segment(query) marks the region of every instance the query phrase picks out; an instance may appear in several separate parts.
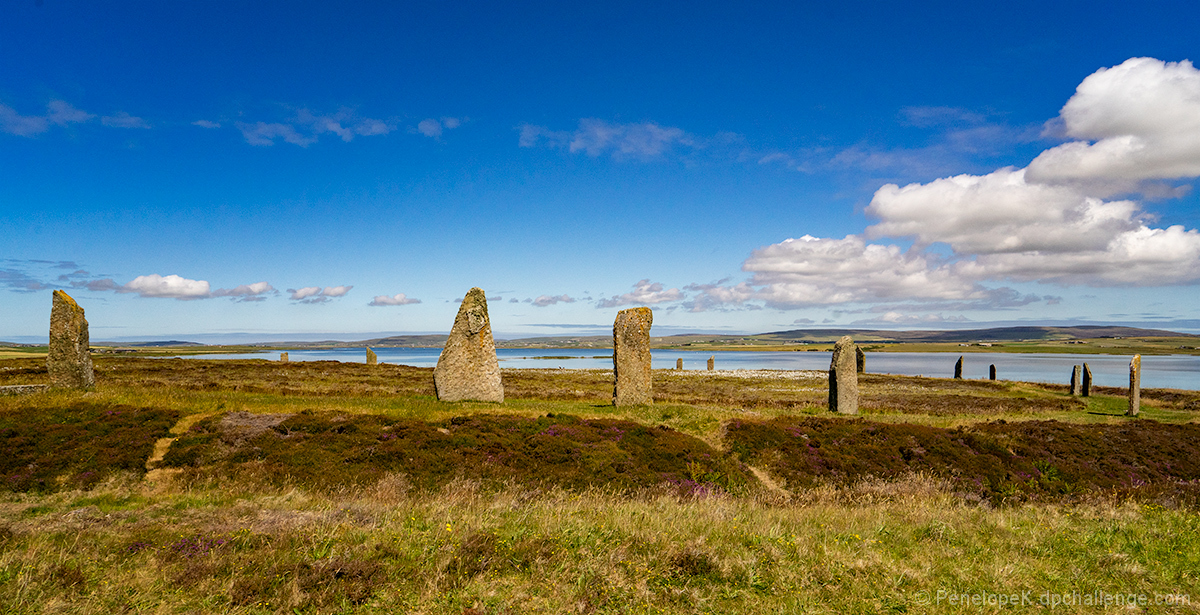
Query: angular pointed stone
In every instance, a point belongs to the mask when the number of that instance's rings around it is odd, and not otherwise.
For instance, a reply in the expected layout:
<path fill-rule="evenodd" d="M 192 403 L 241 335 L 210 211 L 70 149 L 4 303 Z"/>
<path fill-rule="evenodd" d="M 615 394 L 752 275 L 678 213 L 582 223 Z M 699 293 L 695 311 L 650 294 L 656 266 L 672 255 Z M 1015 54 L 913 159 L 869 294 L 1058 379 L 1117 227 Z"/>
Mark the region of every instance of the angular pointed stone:
<path fill-rule="evenodd" d="M 461 401 L 466 400 L 496 402 L 504 402 L 504 391 L 488 314 L 486 296 L 482 289 L 475 287 L 468 291 L 461 304 L 449 336 L 441 353 L 434 371 L 435 388 L 438 399 L 442 401 Z"/>
<path fill-rule="evenodd" d="M 372 349 L 368 347 L 366 350 L 366 365 L 377 365 L 378 361 L 376 353 Z"/>
<path fill-rule="evenodd" d="M 1129 373 L 1128 408 L 1126 414 L 1128 416 L 1137 416 L 1140 411 L 1140 378 L 1141 356 L 1137 353 L 1130 362 Z"/>
<path fill-rule="evenodd" d="M 955 365 L 954 372 L 954 379 L 963 379 L 963 363 L 964 357 L 960 356 Z"/>
<path fill-rule="evenodd" d="M 1082 367 L 1082 379 L 1081 394 L 1084 398 L 1090 396 L 1090 394 L 1092 383 L 1092 373 L 1087 363 L 1085 362 Z"/>
<path fill-rule="evenodd" d="M 1070 396 L 1080 396 L 1082 391 L 1081 365 L 1074 365 L 1070 379 Z"/>
<path fill-rule="evenodd" d="M 94 385 L 94 368 L 89 352 L 89 337 L 88 324 L 83 310 L 71 297 L 61 290 L 55 290 L 53 295 L 49 334 L 49 346 L 47 358 L 47 367 L 50 379 L 55 386 L 70 387 L 90 387 Z"/>
<path fill-rule="evenodd" d="M 677 358 L 676 366 L 676 370 L 683 370 L 683 362 L 682 358 Z"/>
<path fill-rule="evenodd" d="M 620 311 L 617 315 L 613 326 L 614 364 L 614 382 L 613 405 L 619 406 L 652 404 L 651 356 L 650 349 L 650 331 L 654 314 L 649 307 L 639 307 Z"/>
<path fill-rule="evenodd" d="M 829 390 L 828 403 L 830 411 L 838 412 L 844 414 L 858 414 L 858 378 L 856 346 L 850 336 L 844 336 L 836 342 L 833 352 L 829 372 Z"/>
<path fill-rule="evenodd" d="M 861 349 L 863 348 L 855 346 L 856 368 L 857 373 L 865 373 L 865 352 Z"/>
<path fill-rule="evenodd" d="M 715 362 L 715 356 L 710 356 L 710 357 L 707 362 L 707 369 L 708 371 L 712 371 L 714 370 Z"/>

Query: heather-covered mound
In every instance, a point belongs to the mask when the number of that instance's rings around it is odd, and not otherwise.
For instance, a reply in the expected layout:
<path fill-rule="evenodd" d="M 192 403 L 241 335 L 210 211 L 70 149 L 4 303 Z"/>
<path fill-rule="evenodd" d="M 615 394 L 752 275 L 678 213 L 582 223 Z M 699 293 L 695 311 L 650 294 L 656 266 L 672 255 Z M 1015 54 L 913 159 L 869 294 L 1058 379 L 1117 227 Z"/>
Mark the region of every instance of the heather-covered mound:
<path fill-rule="evenodd" d="M 802 487 L 824 482 L 850 484 L 867 477 L 890 478 L 919 471 L 949 480 L 957 490 L 993 500 L 1057 497 L 1097 490 L 1172 492 L 1193 500 L 1200 485 L 1200 424 L 1165 424 L 1148 420 L 1119 424 L 1071 424 L 1054 421 L 992 422 L 951 429 L 920 425 L 809 417 L 781 417 L 763 422 L 737 420 L 726 424 L 725 446 L 749 464 L 760 465 L 791 487 Z"/>
<path fill-rule="evenodd" d="M 120 470 L 141 473 L 157 439 L 168 436 L 168 430 L 178 417 L 176 412 L 164 409 L 95 405 L 80 402 L 69 406 L 49 409 L 21 409 L 0 414 L 0 474 L 3 478 L 3 486 L 12 491 L 54 491 L 65 488 L 87 488 Z"/>
<path fill-rule="evenodd" d="M 194 478 L 249 472 L 275 483 L 291 482 L 318 488 L 371 484 L 389 473 L 403 473 L 415 487 L 434 488 L 457 478 L 518 482 L 579 489 L 597 485 L 623 491 L 668 483 L 685 493 L 717 489 L 738 490 L 750 480 L 737 463 L 700 440 L 666 427 L 652 427 L 625 420 L 602 419 L 584 420 L 572 416 L 550 414 L 537 418 L 481 414 L 434 422 L 379 416 L 307 411 L 296 415 L 253 415 L 238 413 L 210 417 L 196 424 L 172 445 L 163 466 L 188 468 Z"/>

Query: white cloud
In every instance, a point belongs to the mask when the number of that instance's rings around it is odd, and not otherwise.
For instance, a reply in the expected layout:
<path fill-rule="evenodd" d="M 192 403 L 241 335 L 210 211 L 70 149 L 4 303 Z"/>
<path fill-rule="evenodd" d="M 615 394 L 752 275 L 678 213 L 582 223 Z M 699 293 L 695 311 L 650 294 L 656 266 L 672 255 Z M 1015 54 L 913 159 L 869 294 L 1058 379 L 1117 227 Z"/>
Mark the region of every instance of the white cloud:
<path fill-rule="evenodd" d="M 269 283 L 264 281 L 246 285 L 240 285 L 232 289 L 218 289 L 212 292 L 212 297 L 230 297 L 240 302 L 254 302 L 263 301 L 267 298 L 263 295 L 270 293 L 278 294 L 278 291 L 272 287 Z"/>
<path fill-rule="evenodd" d="M 440 137 L 443 131 L 441 123 L 434 119 L 425 119 L 418 123 L 417 127 L 417 131 L 428 137 Z"/>
<path fill-rule="evenodd" d="M 72 123 L 81 123 L 89 121 L 96 116 L 76 108 L 65 101 L 57 100 L 52 100 L 47 106 L 47 119 L 51 122 L 60 126 L 66 126 Z"/>
<path fill-rule="evenodd" d="M 213 129 L 218 128 L 222 125 L 217 122 L 202 119 L 192 122 L 192 125 L 208 129 Z"/>
<path fill-rule="evenodd" d="M 146 298 L 172 298 L 182 300 L 204 299 L 210 297 L 210 286 L 207 281 L 186 279 L 176 275 L 161 276 L 157 274 L 139 276 L 114 290 L 119 293 L 133 293 Z"/>
<path fill-rule="evenodd" d="M 260 146 L 274 145 L 277 139 L 303 147 L 306 147 L 318 141 L 323 134 L 332 133 L 345 142 L 352 141 L 355 136 L 372 136 L 383 135 L 394 130 L 395 125 L 383 120 L 358 116 L 354 111 L 344 108 L 333 114 L 317 114 L 306 108 L 298 109 L 294 116 L 284 122 L 260 122 L 251 123 L 239 122 L 235 124 L 249 144 Z M 197 126 L 210 127 L 211 122 L 203 123 L 193 122 Z"/>
<path fill-rule="evenodd" d="M 110 116 L 101 117 L 101 123 L 106 127 L 133 129 L 131 128 L 148 129 L 152 126 L 142 118 L 130 115 L 129 113 L 122 111 Z"/>
<path fill-rule="evenodd" d="M 662 155 L 677 145 L 695 148 L 699 145 L 698 141 L 679 128 L 662 126 L 652 122 L 619 124 L 592 118 L 580 119 L 577 129 L 573 131 L 554 131 L 545 127 L 525 124 L 520 127 L 519 146 L 532 147 L 543 145 L 554 148 L 564 148 L 573 153 L 582 152 L 594 157 L 606 154 L 619 158 L 652 158 Z"/>
<path fill-rule="evenodd" d="M 305 147 L 319 140 L 314 136 L 306 136 L 301 134 L 290 124 L 259 122 L 252 124 L 239 122 L 235 125 L 242 133 L 247 142 L 251 145 L 260 146 L 271 146 L 275 144 L 275 139 L 282 139 L 286 142 Z"/>
<path fill-rule="evenodd" d="M 685 296 L 678 288 L 665 289 L 662 283 L 652 282 L 648 279 L 642 279 L 634 285 L 634 291 L 620 295 L 615 295 L 608 299 L 601 299 L 595 304 L 599 308 L 608 308 L 626 305 L 650 305 L 667 302 L 683 300 Z"/>
<path fill-rule="evenodd" d="M 1197 177 L 1200 173 L 1200 72 L 1189 61 L 1165 62 L 1152 58 L 1132 58 L 1117 66 L 1098 70 L 1083 81 L 1060 112 L 1058 122 L 1065 135 L 1078 140 L 1044 151 L 1029 166 L 1029 180 L 1035 182 L 1067 182 L 1074 181 L 1110 183 L 1114 180 L 1137 181 Z"/>
<path fill-rule="evenodd" d="M 532 304 L 537 307 L 547 307 L 561 302 L 564 303 L 574 303 L 576 300 L 568 295 L 564 294 L 560 296 L 554 296 L 542 295 L 532 300 Z"/>
<path fill-rule="evenodd" d="M 22 116 L 14 109 L 6 105 L 0 104 L 0 130 L 6 133 L 20 136 L 29 137 L 46 131 L 49 126 L 48 120 L 41 116 Z"/>
<path fill-rule="evenodd" d="M 287 292 L 290 293 L 290 299 L 297 302 L 309 304 L 316 303 L 324 303 L 334 298 L 346 295 L 354 286 L 348 286 L 320 287 L 314 286 L 297 289 L 288 289 Z"/>
<path fill-rule="evenodd" d="M 407 297 L 404 293 L 400 293 L 393 296 L 377 296 L 367 305 L 374 306 L 394 306 L 407 305 L 421 303 L 420 299 L 411 298 Z"/>

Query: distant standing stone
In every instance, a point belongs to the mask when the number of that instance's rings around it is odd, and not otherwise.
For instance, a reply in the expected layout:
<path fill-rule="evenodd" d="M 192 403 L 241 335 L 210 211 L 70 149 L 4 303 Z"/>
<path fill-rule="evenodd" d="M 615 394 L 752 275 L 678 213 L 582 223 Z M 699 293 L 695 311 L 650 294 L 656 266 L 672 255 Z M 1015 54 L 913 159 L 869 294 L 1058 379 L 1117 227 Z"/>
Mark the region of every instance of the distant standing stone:
<path fill-rule="evenodd" d="M 997 378 L 997 373 L 996 366 L 992 363 L 989 367 L 989 380 L 995 381 Z"/>
<path fill-rule="evenodd" d="M 960 356 L 957 361 L 955 365 L 954 372 L 954 379 L 962 379 L 963 367 L 963 363 L 964 357 Z"/>
<path fill-rule="evenodd" d="M 459 401 L 466 400 L 504 402 L 504 392 L 488 314 L 486 296 L 482 289 L 476 287 L 469 290 L 461 303 L 449 336 L 441 353 L 434 371 L 435 390 L 439 401 Z"/>
<path fill-rule="evenodd" d="M 843 336 L 836 343 L 833 351 L 829 373 L 829 392 L 828 403 L 830 411 L 838 412 L 844 414 L 858 414 L 858 378 L 856 346 L 850 336 Z"/>
<path fill-rule="evenodd" d="M 49 346 L 47 358 L 47 367 L 50 379 L 55 386 L 70 387 L 90 387 L 94 385 L 94 368 L 89 352 L 89 338 L 88 325 L 83 309 L 71 297 L 61 290 L 55 290 L 53 294 L 49 334 Z"/>
<path fill-rule="evenodd" d="M 377 365 L 378 361 L 376 353 L 372 349 L 368 347 L 366 350 L 366 365 Z"/>
<path fill-rule="evenodd" d="M 1140 411 L 1140 370 L 1141 356 L 1137 354 L 1130 361 L 1129 372 L 1128 409 L 1126 413 L 1127 416 L 1137 416 Z"/>
<path fill-rule="evenodd" d="M 677 358 L 676 366 L 676 370 L 683 370 L 683 362 L 682 358 Z"/>
<path fill-rule="evenodd" d="M 1081 365 L 1074 365 L 1070 379 L 1070 396 L 1080 396 L 1082 391 Z"/>
<path fill-rule="evenodd" d="M 714 369 L 715 360 L 715 356 L 710 356 L 707 362 L 707 370 L 709 371 L 713 371 Z"/>
<path fill-rule="evenodd" d="M 287 352 L 282 352 L 280 355 L 280 362 L 285 363 L 289 362 L 289 356 Z"/>
<path fill-rule="evenodd" d="M 1081 394 L 1084 398 L 1090 396 L 1090 392 L 1092 383 L 1092 373 L 1087 363 L 1085 362 L 1082 367 L 1082 379 Z"/>
<path fill-rule="evenodd" d="M 856 371 L 859 373 L 865 373 L 865 354 L 861 347 L 855 347 L 856 367 Z"/>
<path fill-rule="evenodd" d="M 614 382 L 613 405 L 619 406 L 652 404 L 651 355 L 649 345 L 653 314 L 650 308 L 640 307 L 620 311 L 617 315 L 613 326 L 614 366 Z"/>

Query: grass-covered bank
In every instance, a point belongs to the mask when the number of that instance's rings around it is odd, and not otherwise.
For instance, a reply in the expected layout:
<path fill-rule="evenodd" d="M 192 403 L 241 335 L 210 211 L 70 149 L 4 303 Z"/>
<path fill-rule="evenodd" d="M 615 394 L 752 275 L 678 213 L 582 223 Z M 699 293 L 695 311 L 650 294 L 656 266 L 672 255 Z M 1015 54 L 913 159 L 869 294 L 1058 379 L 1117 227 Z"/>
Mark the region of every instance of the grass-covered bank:
<path fill-rule="evenodd" d="M 0 431 L 17 468 L 42 467 L 47 480 L 11 484 L 0 492 L 0 613 L 615 613 L 962 612 L 950 596 L 1021 596 L 1078 601 L 1055 612 L 1097 612 L 1084 596 L 1145 596 L 1147 612 L 1195 612 L 1200 592 L 1200 521 L 1195 506 L 1194 451 L 1200 392 L 1146 391 L 1142 418 L 1121 417 L 1124 391 L 1103 389 L 1087 401 L 1069 397 L 1063 387 L 869 375 L 862 378 L 863 418 L 831 417 L 824 407 L 826 381 L 820 373 L 655 372 L 655 406 L 612 408 L 610 375 L 602 371 L 505 370 L 505 404 L 437 403 L 429 370 L 359 364 L 157 360 L 99 357 L 96 389 L 0 397 Z M 45 365 L 33 360 L 0 360 L 0 385 L 40 382 Z M 147 474 L 153 442 L 174 423 L 176 440 Z M 78 443 L 125 454 L 87 453 Z M 973 489 L 974 477 L 986 477 L 988 489 Z"/>

